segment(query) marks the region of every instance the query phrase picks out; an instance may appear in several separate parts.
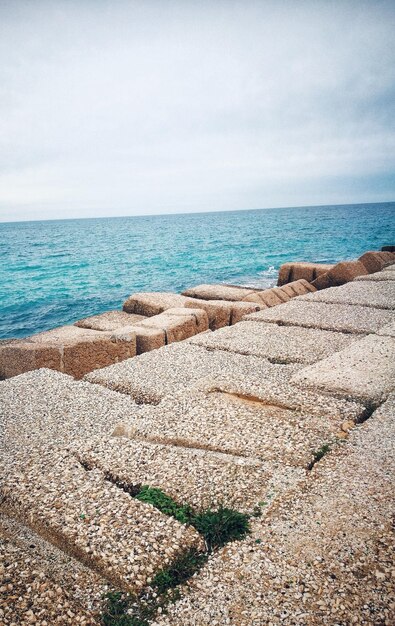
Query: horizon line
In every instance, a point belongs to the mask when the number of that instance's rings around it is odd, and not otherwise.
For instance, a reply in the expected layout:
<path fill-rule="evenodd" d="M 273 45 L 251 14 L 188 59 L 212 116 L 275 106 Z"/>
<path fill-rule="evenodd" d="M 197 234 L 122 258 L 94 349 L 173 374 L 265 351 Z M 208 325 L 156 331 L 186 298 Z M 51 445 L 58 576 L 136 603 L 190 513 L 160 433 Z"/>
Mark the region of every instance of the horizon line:
<path fill-rule="evenodd" d="M 182 216 L 189 215 L 215 214 L 222 213 L 232 213 L 254 211 L 283 210 L 292 209 L 311 209 L 327 207 L 361 206 L 370 205 L 376 205 L 395 204 L 395 200 L 389 200 L 377 202 L 360 202 L 329 204 L 321 204 L 289 206 L 251 208 L 241 209 L 223 209 L 211 211 L 199 211 L 164 213 L 155 213 L 123 215 L 108 215 L 84 217 L 56 218 L 34 219 L 4 220 L 0 220 L 0 224 L 35 223 L 43 222 L 64 221 L 90 220 L 97 219 L 114 219 L 156 217 Z"/>

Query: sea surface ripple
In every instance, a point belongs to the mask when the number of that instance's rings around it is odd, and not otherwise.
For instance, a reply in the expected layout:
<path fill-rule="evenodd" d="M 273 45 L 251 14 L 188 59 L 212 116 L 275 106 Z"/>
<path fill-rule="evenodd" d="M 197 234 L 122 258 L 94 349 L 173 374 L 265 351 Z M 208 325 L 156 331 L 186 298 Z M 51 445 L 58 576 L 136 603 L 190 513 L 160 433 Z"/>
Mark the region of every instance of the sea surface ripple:
<path fill-rule="evenodd" d="M 382 245 L 395 243 L 395 202 L 391 203 L 329 206 L 173 215 L 4 223 L 0 224 L 0 338 L 22 337 L 57 326 L 71 323 L 83 317 L 112 309 L 119 309 L 127 296 L 136 291 L 180 291 L 195 284 L 219 282 L 266 287 L 275 284 L 279 266 L 284 262 L 305 260 L 326 263 L 355 258 L 370 249 L 379 249 Z"/>

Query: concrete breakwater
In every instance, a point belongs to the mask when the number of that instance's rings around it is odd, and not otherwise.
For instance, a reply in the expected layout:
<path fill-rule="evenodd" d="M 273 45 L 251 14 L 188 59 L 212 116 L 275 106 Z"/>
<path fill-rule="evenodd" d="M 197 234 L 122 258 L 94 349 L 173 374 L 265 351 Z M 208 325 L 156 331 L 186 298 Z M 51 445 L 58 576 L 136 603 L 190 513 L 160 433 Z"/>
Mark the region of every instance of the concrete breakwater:
<path fill-rule="evenodd" d="M 132 294 L 123 305 L 123 310 L 107 312 L 77 321 L 72 326 L 65 326 L 37 334 L 22 340 L 11 340 L 0 343 L 0 378 L 6 378 L 39 368 L 46 367 L 80 378 L 89 372 L 193 336 L 206 331 L 233 325 L 248 314 L 276 306 L 298 296 L 326 288 L 344 284 L 357 277 L 365 276 L 383 269 L 395 260 L 394 253 L 389 251 L 364 253 L 358 260 L 339 263 L 333 266 L 308 263 L 286 263 L 280 269 L 277 288 L 261 290 L 228 285 L 201 285 L 185 290 L 183 294 L 154 292 Z"/>
<path fill-rule="evenodd" d="M 112 589 L 142 596 L 155 578 L 181 555 L 206 549 L 197 529 L 133 497 L 142 484 L 161 490 L 178 503 L 198 511 L 225 506 L 250 515 L 250 535 L 210 554 L 204 567 L 179 590 L 179 598 L 151 620 L 161 626 L 288 624 L 393 624 L 395 615 L 392 518 L 394 514 L 393 483 L 395 476 L 395 257 L 369 252 L 358 261 L 318 270 L 296 264 L 287 270 L 290 282 L 265 292 L 221 285 L 201 285 L 181 294 L 134 294 L 124 303 L 124 310 L 84 319 L 66 330 L 37 341 L 30 350 L 62 349 L 63 367 L 73 362 L 75 379 L 51 366 L 36 370 L 38 362 L 31 360 L 27 371 L 0 382 L 0 412 L 2 428 L 0 533 L 1 577 L 0 621 L 5 624 L 102 624 L 103 594 Z M 2 344 L 3 363 L 17 367 L 27 341 Z M 77 340 L 79 331 L 101 335 L 100 350 L 116 361 L 99 363 L 99 339 Z M 106 352 L 106 342 L 129 349 L 129 355 Z M 149 349 L 137 348 L 143 336 Z"/>

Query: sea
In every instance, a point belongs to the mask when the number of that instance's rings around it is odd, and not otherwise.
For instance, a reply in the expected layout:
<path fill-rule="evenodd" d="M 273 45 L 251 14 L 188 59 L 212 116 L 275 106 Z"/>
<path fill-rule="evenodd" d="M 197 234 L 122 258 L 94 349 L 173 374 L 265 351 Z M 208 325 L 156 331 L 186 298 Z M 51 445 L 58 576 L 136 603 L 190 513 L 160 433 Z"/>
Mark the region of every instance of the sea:
<path fill-rule="evenodd" d="M 280 265 L 289 261 L 305 261 L 329 263 L 356 258 L 366 251 L 395 243 L 395 202 L 362 204 L 183 214 L 0 223 L 0 339 L 24 337 L 34 333 L 73 322 L 87 316 L 122 307 L 123 301 L 135 291 L 165 291 L 180 292 L 195 284 L 217 282 L 266 288 L 275 285 Z"/>

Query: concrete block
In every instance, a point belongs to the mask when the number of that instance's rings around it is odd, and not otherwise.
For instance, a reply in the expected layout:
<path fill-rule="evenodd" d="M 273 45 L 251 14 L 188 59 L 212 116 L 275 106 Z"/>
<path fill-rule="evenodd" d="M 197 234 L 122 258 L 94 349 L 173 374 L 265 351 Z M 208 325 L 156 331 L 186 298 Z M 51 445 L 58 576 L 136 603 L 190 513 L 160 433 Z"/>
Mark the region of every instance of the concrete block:
<path fill-rule="evenodd" d="M 280 326 L 269 324 L 259 324 L 249 321 L 243 321 L 233 327 L 222 328 L 214 333 L 208 333 L 196 336 L 190 340 L 191 344 L 217 350 L 224 350 L 241 354 L 268 358 L 271 362 L 282 363 L 313 363 L 333 353 L 342 349 L 357 339 L 354 335 L 308 328 Z"/>
<path fill-rule="evenodd" d="M 264 500 L 270 492 L 282 493 L 286 490 L 297 485 L 305 476 L 301 467 L 279 467 L 272 463 L 259 461 L 255 458 L 247 458 L 199 448 L 166 445 L 140 440 L 135 440 L 116 436 L 92 442 L 88 441 L 72 448 L 83 463 L 89 467 L 98 469 L 118 482 L 127 485 L 147 485 L 161 489 L 178 503 L 187 503 L 197 510 L 202 510 L 210 507 L 215 508 L 221 505 L 234 508 L 241 511 L 251 512 L 258 501 Z M 207 438 L 203 435 L 202 444 Z"/>
<path fill-rule="evenodd" d="M 278 366 L 270 364 L 267 360 L 251 356 L 246 356 L 219 351 L 209 351 L 203 348 L 192 345 L 187 341 L 180 343 L 175 343 L 153 352 L 148 353 L 90 374 L 85 378 L 90 382 L 103 385 L 116 391 L 129 394 L 140 404 L 146 403 L 157 404 L 167 395 L 171 395 L 180 390 L 191 388 L 201 381 L 207 378 L 214 379 L 227 371 L 233 371 L 239 378 L 250 376 L 254 370 L 260 378 L 265 378 L 270 381 L 279 376 L 288 378 L 295 370 L 286 366 Z"/>
<path fill-rule="evenodd" d="M 387 271 L 388 267 L 386 269 L 378 272 L 358 277 L 353 281 L 358 282 L 366 282 L 364 281 L 372 282 L 395 281 L 395 272 L 391 270 Z"/>
<path fill-rule="evenodd" d="M 293 281 L 304 279 L 310 283 L 318 277 L 331 269 L 334 265 L 317 263 L 297 262 L 292 262 L 281 265 L 279 272 L 278 282 L 278 286 L 281 286 Z"/>
<path fill-rule="evenodd" d="M 130 296 L 123 304 L 123 310 L 128 313 L 138 314 L 149 317 L 161 314 L 169 308 L 182 307 L 185 305 L 186 298 L 185 297 L 175 293 L 165 292 L 149 292 L 145 293 L 137 293 Z"/>
<path fill-rule="evenodd" d="M 1 492 L 4 508 L 13 514 L 56 546 L 78 559 L 105 577 L 117 587 L 126 591 L 138 592 L 156 572 L 168 565 L 178 554 L 191 547 L 202 548 L 202 540 L 195 530 L 178 522 L 173 518 L 166 516 L 150 505 L 138 501 L 112 482 L 98 470 L 87 471 L 77 459 L 67 451 L 49 449 L 41 451 L 40 457 L 27 462 L 23 473 L 5 472 Z"/>
<path fill-rule="evenodd" d="M 351 281 L 358 276 L 370 273 L 360 261 L 345 261 L 337 264 L 326 273 L 321 275 L 311 283 L 317 290 L 329 288 L 327 287 L 339 286 Z"/>
<path fill-rule="evenodd" d="M 40 367 L 52 368 L 71 375 L 77 378 L 81 378 L 88 372 L 136 355 L 136 339 L 131 334 L 126 341 L 117 340 L 112 337 L 112 333 L 79 328 L 75 326 L 64 326 L 23 339 L 4 344 L 0 348 L 0 376 L 4 378 L 22 373 Z"/>
<path fill-rule="evenodd" d="M 86 626 L 99 626 L 99 621 L 93 613 L 98 613 L 99 607 L 94 596 L 89 604 L 82 599 L 83 592 L 78 585 L 72 584 L 68 575 L 71 559 L 62 558 L 62 553 L 54 549 L 49 543 L 45 542 L 45 548 L 40 555 L 36 547 L 44 543 L 38 536 L 31 534 L 30 543 L 22 542 L 19 537 L 15 537 L 15 531 L 7 535 L 0 526 L 0 560 L 1 564 L 0 582 L 2 593 L 0 608 L 0 619 L 3 626 L 34 624 L 60 624 L 80 624 Z M 89 585 L 92 596 L 96 594 L 98 589 L 93 572 L 91 577 L 86 575 L 87 570 L 77 566 L 74 574 L 81 585 Z M 100 587 L 101 595 L 105 594 L 105 584 Z M 57 568 L 59 560 L 63 567 Z"/>
<path fill-rule="evenodd" d="M 166 312 L 159 315 L 154 316 L 145 320 L 138 325 L 141 327 L 158 329 L 163 331 L 165 335 L 165 344 L 169 344 L 175 342 L 182 341 L 196 334 L 196 321 L 194 315 L 170 315 Z"/>
<path fill-rule="evenodd" d="M 204 392 L 192 391 L 167 398 L 157 408 L 142 412 L 142 419 L 134 423 L 127 433 L 131 437 L 195 449 L 209 450 L 260 461 L 273 463 L 277 467 L 290 466 L 307 468 L 313 459 L 314 451 L 320 449 L 324 443 L 332 444 L 342 431 L 342 436 L 346 438 L 348 430 L 342 430 L 342 425 L 349 416 L 349 404 L 344 402 L 345 409 L 343 413 L 341 402 L 337 406 L 337 415 L 321 407 L 319 402 L 313 415 L 306 406 L 299 410 L 291 409 L 286 406 L 288 396 L 276 390 L 269 396 L 257 397 L 253 398 L 219 390 Z M 354 423 L 351 419 L 346 428 L 351 428 Z"/>
<path fill-rule="evenodd" d="M 395 317 L 394 311 L 346 304 L 331 304 L 320 302 L 304 301 L 299 298 L 283 305 L 246 316 L 245 321 L 276 323 L 280 325 L 291 326 L 302 326 L 308 328 L 317 328 L 349 333 L 367 333 L 376 332 L 382 327 L 394 321 Z"/>
<path fill-rule="evenodd" d="M 209 328 L 208 316 L 206 311 L 201 308 L 186 308 L 179 307 L 166 310 L 166 314 L 172 316 L 184 317 L 188 317 L 192 316 L 195 320 L 196 333 L 206 332 Z"/>
<path fill-rule="evenodd" d="M 25 457 L 29 458 L 38 450 L 43 447 L 67 445 L 79 439 L 109 435 L 120 421 L 138 414 L 140 409 L 129 396 L 117 393 L 98 385 L 92 385 L 83 381 L 76 381 L 70 376 L 48 369 L 41 369 L 22 374 L 0 382 L 0 412 L 2 424 L 2 436 L 0 442 L 0 461 L 11 467 L 17 464 L 23 468 Z"/>
<path fill-rule="evenodd" d="M 350 433 L 349 439 L 328 454 L 314 466 L 309 479 L 294 492 L 279 499 L 269 516 L 264 516 L 252 522 L 253 534 L 242 544 L 231 544 L 210 559 L 210 563 L 188 584 L 188 593 L 169 608 L 168 614 L 159 620 L 160 626 L 206 626 L 229 623 L 245 626 L 252 624 L 293 624 L 297 625 L 393 623 L 392 610 L 393 585 L 390 572 L 393 568 L 393 487 L 395 475 L 395 422 L 394 417 L 395 403 L 387 401 L 371 418 Z"/>
<path fill-rule="evenodd" d="M 88 317 L 77 321 L 73 325 L 78 327 L 100 331 L 111 331 L 116 330 L 125 326 L 129 326 L 135 323 L 143 320 L 146 316 L 130 314 L 123 311 L 115 311 L 108 311 L 101 314 Z"/>
<path fill-rule="evenodd" d="M 206 300 L 217 300 L 236 301 L 240 301 L 255 291 L 254 289 L 246 288 L 237 286 L 217 284 L 202 284 L 185 290 L 182 294 L 184 296 Z"/>
<path fill-rule="evenodd" d="M 395 309 L 395 281 L 354 281 L 340 287 L 330 288 L 313 294 L 309 294 L 301 297 L 299 301 L 312 302 L 320 302 L 332 304 L 344 304 L 386 309 Z"/>
<path fill-rule="evenodd" d="M 301 278 L 300 280 L 294 281 L 287 284 L 280 288 L 279 290 L 285 293 L 290 299 L 294 297 L 306 294 L 311 292 L 315 292 L 316 288 L 305 280 Z"/>
<path fill-rule="evenodd" d="M 358 259 L 365 267 L 368 272 L 372 273 L 380 271 L 388 265 L 394 264 L 395 259 L 395 255 L 390 252 L 380 251 L 382 252 L 373 251 L 369 251 L 364 254 Z"/>
<path fill-rule="evenodd" d="M 351 399 L 362 402 L 370 406 L 376 406 L 386 399 L 395 386 L 395 339 L 391 337 L 370 335 L 354 343 L 343 350 L 327 358 L 296 373 L 292 378 L 293 382 L 303 386 L 313 387 L 319 389 Z"/>

